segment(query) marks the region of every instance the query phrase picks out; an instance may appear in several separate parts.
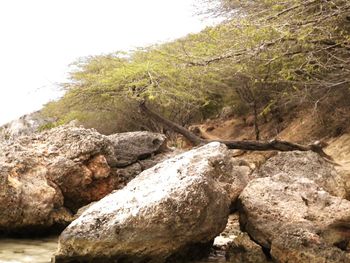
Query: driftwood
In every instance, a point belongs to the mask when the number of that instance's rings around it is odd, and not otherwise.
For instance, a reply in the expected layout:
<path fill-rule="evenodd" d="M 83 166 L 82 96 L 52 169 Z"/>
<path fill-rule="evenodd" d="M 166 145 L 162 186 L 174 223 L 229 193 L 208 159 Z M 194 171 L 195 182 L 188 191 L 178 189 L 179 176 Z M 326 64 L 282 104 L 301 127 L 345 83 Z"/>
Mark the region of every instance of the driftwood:
<path fill-rule="evenodd" d="M 147 107 L 145 101 L 140 104 L 140 110 L 149 117 L 162 124 L 171 130 L 180 134 L 186 138 L 190 142 L 195 146 L 196 146 L 216 141 L 224 144 L 230 149 L 236 149 L 256 151 L 268 151 L 272 150 L 281 151 L 311 151 L 315 152 L 324 158 L 332 162 L 333 161 L 332 157 L 327 154 L 323 151 L 324 143 L 317 141 L 315 143 L 308 145 L 303 145 L 286 141 L 274 139 L 269 141 L 257 141 L 249 140 L 237 141 L 215 140 L 207 140 L 203 139 L 191 132 L 187 129 L 161 116 Z"/>

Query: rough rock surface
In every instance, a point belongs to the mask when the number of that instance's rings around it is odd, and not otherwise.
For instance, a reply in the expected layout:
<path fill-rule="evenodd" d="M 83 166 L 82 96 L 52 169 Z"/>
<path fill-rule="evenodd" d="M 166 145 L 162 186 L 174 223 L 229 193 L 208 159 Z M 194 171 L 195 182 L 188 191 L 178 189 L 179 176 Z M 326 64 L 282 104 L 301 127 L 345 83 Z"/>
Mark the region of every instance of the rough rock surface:
<path fill-rule="evenodd" d="M 263 251 L 261 246 L 252 241 L 248 234 L 244 232 L 241 232 L 235 237 L 226 250 L 225 256 L 226 258 L 226 262 L 233 263 L 266 263 L 271 262 L 266 257 Z"/>
<path fill-rule="evenodd" d="M 350 262 L 350 248 L 349 244 L 350 236 L 350 201 L 331 195 L 312 180 L 291 175 L 290 173 L 281 173 L 274 176 L 252 180 L 240 195 L 240 221 L 241 225 L 257 243 L 270 250 L 272 258 L 278 262 L 311 262 Z"/>
<path fill-rule="evenodd" d="M 41 115 L 40 111 L 25 115 L 16 120 L 14 120 L 0 127 L 0 141 L 7 140 L 13 140 L 20 136 L 25 135 L 30 135 L 36 132 L 40 129 L 40 127 L 46 124 L 50 123 L 54 121 L 52 118 L 46 118 Z"/>
<path fill-rule="evenodd" d="M 238 158 L 231 158 L 231 159 L 228 165 L 226 165 L 226 170 L 222 170 L 222 174 L 228 178 L 229 178 L 227 189 L 231 202 L 231 212 L 237 211 L 237 204 L 238 198 L 241 193 L 248 183 L 248 182 L 254 178 L 252 174 L 252 170 L 248 163 Z M 232 152 L 230 149 L 230 154 L 232 157 Z"/>
<path fill-rule="evenodd" d="M 142 164 L 135 163 L 123 168 L 116 168 L 112 166 L 116 163 L 115 148 L 116 142 L 112 141 L 106 136 L 100 134 L 93 130 L 68 126 L 63 126 L 43 133 L 21 137 L 13 141 L 4 142 L 1 144 L 0 161 L 0 232 L 11 231 L 23 231 L 35 227 L 40 228 L 47 227 L 57 224 L 66 224 L 72 220 L 72 212 L 89 203 L 100 199 L 115 189 L 120 188 L 142 171 L 144 168 Z M 155 138 L 151 133 L 148 141 L 152 142 Z M 130 133 L 128 137 L 130 142 L 135 141 Z M 152 145 L 152 149 L 157 150 L 156 146 Z M 147 138 L 143 138 L 143 142 L 147 142 Z M 122 145 L 127 145 L 125 139 Z"/>
<path fill-rule="evenodd" d="M 124 167 L 133 163 L 139 160 L 144 159 L 149 156 L 156 152 L 165 147 L 165 141 L 166 137 L 164 135 L 145 131 L 138 132 L 130 132 L 114 134 L 107 137 L 113 142 L 114 149 L 114 153 L 116 160 L 115 165 L 119 167 Z"/>
<path fill-rule="evenodd" d="M 272 176 L 282 172 L 289 174 L 290 177 L 299 178 L 307 178 L 314 181 L 317 184 L 322 187 L 328 192 L 333 195 L 341 197 L 345 197 L 346 195 L 344 178 L 335 170 L 334 166 L 326 161 L 316 153 L 309 151 L 305 152 L 295 151 L 289 152 L 280 152 L 276 155 L 265 162 L 260 168 L 256 174 L 259 177 L 263 177 Z"/>
<path fill-rule="evenodd" d="M 219 236 L 215 238 L 214 242 L 214 246 L 217 250 L 215 254 L 224 254 L 225 258 L 225 262 L 236 263 L 265 263 L 269 262 L 264 253 L 261 246 L 252 241 L 247 233 L 241 231 L 239 223 L 239 217 L 238 212 L 229 216 L 228 222 L 226 227 L 224 231 Z M 225 253 L 220 253 L 219 251 L 223 251 Z"/>
<path fill-rule="evenodd" d="M 225 228 L 229 211 L 230 200 L 227 193 L 230 175 L 221 171 L 227 171 L 226 166 L 231 167 L 228 152 L 226 146 L 216 143 L 212 143 L 167 160 L 143 172 L 124 188 L 109 195 L 90 207 L 76 220 L 71 223 L 60 236 L 59 243 L 59 249 L 56 256 L 56 262 L 70 262 L 91 260 L 105 262 L 114 259 L 120 259 L 124 262 L 162 262 L 171 255 L 191 245 L 208 243 Z"/>

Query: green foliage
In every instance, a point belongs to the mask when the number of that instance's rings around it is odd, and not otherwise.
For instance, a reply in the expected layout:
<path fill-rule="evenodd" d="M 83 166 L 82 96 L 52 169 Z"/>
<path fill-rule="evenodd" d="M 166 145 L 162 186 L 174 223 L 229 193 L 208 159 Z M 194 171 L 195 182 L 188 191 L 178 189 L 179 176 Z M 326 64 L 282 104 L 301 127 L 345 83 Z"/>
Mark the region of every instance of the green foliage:
<path fill-rule="evenodd" d="M 148 100 L 152 107 L 167 117 L 184 125 L 194 120 L 206 118 L 212 114 L 217 113 L 217 109 L 222 107 L 222 92 L 218 92 L 218 88 L 221 84 L 215 76 L 215 72 L 208 71 L 199 66 L 193 67 L 186 67 L 179 56 L 182 52 L 181 40 L 171 43 L 142 49 L 126 54 L 117 53 L 106 56 L 89 57 L 74 63 L 75 70 L 71 72 L 71 81 L 65 84 L 66 94 L 58 101 L 49 103 L 44 110 L 45 115 L 59 117 L 59 124 L 76 119 L 87 126 L 94 126 L 101 129 L 104 124 L 100 121 L 124 122 L 115 125 L 107 132 L 139 129 L 141 128 L 154 129 L 156 125 L 143 121 L 144 117 L 139 114 L 137 108 L 137 103 L 144 99 Z M 198 41 L 197 35 L 189 36 L 199 45 L 194 47 L 199 53 L 204 52 L 205 47 Z M 107 116 L 114 119 L 103 118 Z"/>
<path fill-rule="evenodd" d="M 67 91 L 63 98 L 56 102 L 49 103 L 45 108 L 45 115 L 59 117 L 58 124 L 65 123 L 73 119 L 77 119 L 87 126 L 96 127 L 106 133 L 139 129 L 161 129 L 156 125 L 139 114 L 137 105 L 140 100 L 147 100 L 151 107 L 168 118 L 183 125 L 215 115 L 223 105 L 233 106 L 238 114 L 245 114 L 253 105 L 257 106 L 261 115 L 273 114 L 276 110 L 306 103 L 310 105 L 318 105 L 329 98 L 349 89 L 350 77 L 350 64 L 349 41 L 350 23 L 349 19 L 350 3 L 344 0 L 325 1 L 319 0 L 290 0 L 286 1 L 268 0 L 257 1 L 249 0 L 242 1 L 230 0 L 202 0 L 208 4 L 214 4 L 207 9 L 216 14 L 224 12 L 231 15 L 229 19 L 215 27 L 208 28 L 197 34 L 192 34 L 172 42 L 139 49 L 132 52 L 119 52 L 108 55 L 90 57 L 77 61 L 74 65 L 69 83 L 64 84 Z"/>

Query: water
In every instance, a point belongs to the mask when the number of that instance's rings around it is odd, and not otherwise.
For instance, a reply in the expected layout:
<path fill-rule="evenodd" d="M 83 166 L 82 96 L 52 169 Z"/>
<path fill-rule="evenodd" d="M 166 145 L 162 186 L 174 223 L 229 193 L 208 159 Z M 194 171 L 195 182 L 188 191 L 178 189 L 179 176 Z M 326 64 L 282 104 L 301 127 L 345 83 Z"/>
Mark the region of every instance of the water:
<path fill-rule="evenodd" d="M 57 237 L 50 237 L 52 238 L 36 239 L 0 239 L 0 263 L 50 263 L 52 255 L 56 251 L 57 247 Z M 210 255 L 208 259 L 203 260 L 196 262 L 190 262 L 193 263 L 220 263 L 225 262 L 224 252 L 220 251 L 215 252 Z"/>
<path fill-rule="evenodd" d="M 28 263 L 26 262 L 35 263 L 50 263 L 52 254 L 56 251 L 57 247 L 57 237 L 50 237 L 52 238 L 36 239 L 0 239 L 0 263 Z"/>

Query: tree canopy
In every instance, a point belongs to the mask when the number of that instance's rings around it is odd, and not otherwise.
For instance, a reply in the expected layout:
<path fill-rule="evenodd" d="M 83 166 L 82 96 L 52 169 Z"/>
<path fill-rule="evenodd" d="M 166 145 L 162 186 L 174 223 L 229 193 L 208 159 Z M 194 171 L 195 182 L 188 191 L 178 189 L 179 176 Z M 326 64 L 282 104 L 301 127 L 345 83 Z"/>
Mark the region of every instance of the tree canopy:
<path fill-rule="evenodd" d="M 333 121 L 338 126 L 346 119 L 338 117 L 345 113 L 336 111 L 333 104 L 350 107 L 350 58 L 350 2 L 345 0 L 289 0 L 285 1 L 267 0 L 258 1 L 250 0 L 243 1 L 229 0 L 198 0 L 213 15 L 225 14 L 228 19 L 214 27 L 210 27 L 197 34 L 192 34 L 172 42 L 138 49 L 131 52 L 117 52 L 113 54 L 89 57 L 76 62 L 70 76 L 70 81 L 64 85 L 66 93 L 59 101 L 48 104 L 45 110 L 46 114 L 59 117 L 59 124 L 74 119 L 79 119 L 89 126 L 97 126 L 105 133 L 138 129 L 160 129 L 159 125 L 146 120 L 138 111 L 138 101 L 147 100 L 149 105 L 168 118 L 183 125 L 209 117 L 217 112 L 225 105 L 231 105 L 238 115 L 253 110 L 258 115 L 272 115 L 302 105 L 313 107 L 315 111 L 322 110 L 322 115 L 328 123 Z"/>

